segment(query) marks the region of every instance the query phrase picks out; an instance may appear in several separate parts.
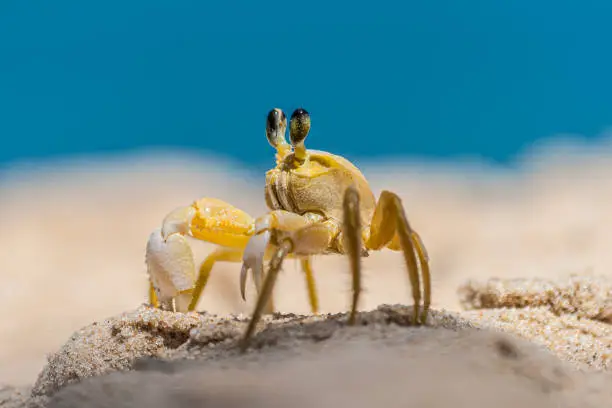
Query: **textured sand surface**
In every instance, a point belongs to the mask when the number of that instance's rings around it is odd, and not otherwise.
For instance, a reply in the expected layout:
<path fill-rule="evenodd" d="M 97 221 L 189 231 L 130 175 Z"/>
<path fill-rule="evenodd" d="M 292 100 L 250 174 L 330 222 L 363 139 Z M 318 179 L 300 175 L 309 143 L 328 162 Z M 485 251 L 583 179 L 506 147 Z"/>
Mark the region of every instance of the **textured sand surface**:
<path fill-rule="evenodd" d="M 447 318 L 446 324 L 449 328 L 410 328 L 388 324 L 384 319 L 393 314 L 368 315 L 369 326 L 348 330 L 322 324 L 302 328 L 286 327 L 282 336 L 277 333 L 267 337 L 268 342 L 274 338 L 284 341 L 284 346 L 269 347 L 241 358 L 228 356 L 222 360 L 198 361 L 187 363 L 145 364 L 137 372 L 114 374 L 65 388 L 52 398 L 49 407 L 112 406 L 233 406 L 237 407 L 258 406 L 336 407 L 345 404 L 356 407 L 445 406 L 557 407 L 584 406 L 599 406 L 583 402 L 584 386 L 575 374 L 552 356 L 527 343 L 469 329 L 465 323 Z M 599 385 L 599 401 L 612 395 Z M 219 350 L 205 350 L 204 355 L 219 357 Z M 330 332 L 324 339 L 313 334 L 323 330 Z"/>
<path fill-rule="evenodd" d="M 265 210 L 262 195 L 263 175 L 248 173 L 218 159 L 168 155 L 123 156 L 112 160 L 86 160 L 27 171 L 20 169 L 0 175 L 0 269 L 4 275 L 0 293 L 0 305 L 7 313 L 0 323 L 0 384 L 32 385 L 46 361 L 46 355 L 59 349 L 77 329 L 139 306 L 146 298 L 146 278 L 143 260 L 146 238 L 168 211 L 202 196 L 215 196 L 230 202 L 256 216 Z M 398 192 L 404 201 L 409 218 L 422 235 L 432 259 L 434 308 L 460 311 L 466 300 L 457 295 L 457 288 L 471 278 L 484 283 L 490 278 L 519 278 L 564 279 L 571 275 L 612 277 L 612 253 L 609 248 L 612 219 L 612 184 L 606 175 L 612 173 L 612 150 L 605 144 L 592 149 L 570 147 L 530 158 L 511 171 L 479 166 L 418 163 L 392 165 L 360 164 L 377 194 L 384 188 Z M 373 254 L 365 262 L 363 310 L 372 309 L 383 303 L 410 303 L 409 286 L 401 254 L 387 251 Z M 238 289 L 239 265 L 218 264 L 198 309 L 216 313 L 248 313 L 252 309 L 253 289 L 249 288 L 247 304 L 241 301 Z M 350 285 L 345 259 L 338 257 L 317 258 L 314 263 L 323 312 L 340 312 L 347 309 Z M 304 282 L 296 264 L 289 262 L 280 276 L 276 292 L 276 306 L 283 312 L 308 313 Z M 540 305 L 524 310 L 469 311 L 476 316 L 501 316 L 495 321 L 541 321 L 559 318 L 557 309 Z M 597 319 L 588 304 L 581 304 L 582 316 L 562 314 L 569 331 L 583 323 L 582 317 L 592 317 L 597 325 L 604 325 L 610 310 L 602 308 Z M 201 260 L 212 247 L 195 242 L 196 257 Z M 537 337 L 526 329 L 524 337 Z M 501 329 L 514 330 L 497 322 Z"/>
<path fill-rule="evenodd" d="M 570 356 L 561 351 L 576 344 L 561 329 L 543 337 L 546 327 L 535 319 L 505 318 L 508 334 L 488 329 L 497 318 L 432 311 L 427 327 L 412 327 L 412 308 L 400 306 L 381 306 L 376 311 L 362 313 L 355 327 L 346 326 L 346 315 L 311 316 L 277 315 L 263 321 L 247 355 L 239 353 L 238 342 L 246 324 L 244 316 L 189 313 L 184 315 L 143 307 L 91 325 L 77 332 L 49 361 L 32 390 L 31 406 L 65 407 L 88 406 L 170 406 L 172 402 L 187 406 L 215 406 L 229 404 L 233 406 L 281 406 L 297 399 L 303 405 L 330 406 L 342 402 L 366 407 L 384 403 L 393 406 L 463 406 L 492 403 L 501 397 L 502 406 L 597 406 L 612 396 L 612 390 L 606 384 L 612 377 L 605 370 L 612 345 L 611 328 L 600 328 L 601 338 L 585 339 Z M 522 339 L 526 326 L 536 333 L 530 343 Z M 595 343 L 601 353 L 598 357 L 588 353 Z M 577 371 L 579 367 L 588 368 L 584 374 Z M 553 344 L 540 341 L 553 338 Z"/>
<path fill-rule="evenodd" d="M 240 363 L 236 360 L 221 363 L 152 365 L 143 371 L 113 374 L 89 380 L 77 386 L 67 387 L 54 396 L 48 407 L 66 408 L 86 406 L 93 407 L 287 407 L 336 407 L 340 406 L 363 407 L 478 407 L 482 406 L 539 408 L 552 407 L 605 407 L 612 396 L 609 385 L 610 376 L 576 373 L 552 357 L 528 343 L 468 330 L 453 332 L 446 330 L 428 329 L 421 331 L 398 331 L 387 340 L 385 347 L 365 337 L 353 338 L 351 342 L 326 346 L 317 354 L 307 354 L 307 360 L 287 353 L 280 359 L 262 359 L 265 365 L 253 358 L 252 363 Z"/>
<path fill-rule="evenodd" d="M 344 329 L 345 314 L 302 317 L 293 314 L 266 318 L 260 329 L 272 324 L 254 339 L 253 347 L 257 349 L 267 346 L 282 350 L 272 354 L 278 354 L 288 347 L 298 349 L 304 354 L 312 342 L 316 343 L 334 338 L 332 342 L 350 342 L 355 334 L 385 343 L 390 338 L 395 338 L 399 327 L 408 327 L 403 334 L 437 329 L 454 330 L 480 328 L 506 332 L 540 345 L 559 358 L 573 364 L 577 368 L 606 370 L 612 360 L 612 325 L 595 319 L 599 314 L 585 318 L 583 309 L 561 309 L 561 313 L 554 314 L 555 307 L 542 305 L 542 300 L 549 295 L 548 303 L 554 306 L 561 303 L 579 305 L 588 299 L 591 310 L 603 308 L 612 296 L 612 290 L 603 293 L 600 288 L 612 288 L 612 280 L 594 280 L 573 278 L 570 282 L 523 281 L 520 286 L 516 280 L 489 282 L 485 284 L 469 283 L 460 289 L 470 302 L 467 306 L 490 307 L 486 311 L 457 313 L 432 311 L 427 328 L 411 327 L 411 308 L 382 306 L 373 312 L 363 313 L 360 324 L 368 327 Z M 181 314 L 162 311 L 143 306 L 138 309 L 88 326 L 74 334 L 62 348 L 52 356 L 36 382 L 32 392 L 34 396 L 49 396 L 68 384 L 116 370 L 132 369 L 135 361 L 144 357 L 157 357 L 167 359 L 209 359 L 229 358 L 236 355 L 236 341 L 245 329 L 245 315 Z M 573 292 L 561 291 L 570 287 L 579 289 Z M 476 299 L 491 299 L 487 303 Z M 604 293 L 608 296 L 596 297 Z"/>
<path fill-rule="evenodd" d="M 0 385 L 0 407 L 5 408 L 14 408 L 23 407 L 27 405 L 31 398 L 31 387 L 17 387 L 6 385 Z"/>
<path fill-rule="evenodd" d="M 458 406 L 489 403 L 502 396 L 503 404 L 527 406 L 600 406 L 612 393 L 606 382 L 612 380 L 612 327 L 599 311 L 607 309 L 612 295 L 612 279 L 573 278 L 561 281 L 492 279 L 487 282 L 468 282 L 458 290 L 466 309 L 478 309 L 463 312 L 431 311 L 427 327 L 412 326 L 412 308 L 403 306 L 381 306 L 374 311 L 361 313 L 355 327 L 346 326 L 346 314 L 312 316 L 284 315 L 267 316 L 261 324 L 247 354 L 239 353 L 238 342 L 248 320 L 244 315 L 182 314 L 162 311 L 145 306 L 92 324 L 76 332 L 58 352 L 53 354 L 31 390 L 30 407 L 109 406 L 128 403 L 143 407 L 154 401 L 160 406 L 173 400 L 193 407 L 203 403 L 245 405 L 287 404 L 294 397 L 301 403 L 328 406 L 342 401 L 360 406 L 419 404 L 441 407 L 462 401 Z M 25 391 L 6 392 L 6 398 L 16 406 L 23 406 Z M 408 384 L 410 388 L 407 399 L 397 393 Z M 432 369 L 437 373 L 434 379 L 424 380 Z M 245 388 L 254 387 L 256 392 L 244 392 Z"/>
<path fill-rule="evenodd" d="M 545 346 L 560 358 L 571 362 L 580 368 L 592 368 L 606 370 L 612 368 L 612 323 L 610 312 L 612 304 L 612 279 L 600 277 L 585 277 L 575 276 L 568 279 L 554 281 L 541 279 L 513 279 L 509 280 L 493 279 L 482 282 L 469 281 L 458 290 L 463 307 L 468 310 L 460 315 L 471 321 L 477 321 L 479 326 L 493 328 L 500 331 L 516 334 L 520 337 Z"/>

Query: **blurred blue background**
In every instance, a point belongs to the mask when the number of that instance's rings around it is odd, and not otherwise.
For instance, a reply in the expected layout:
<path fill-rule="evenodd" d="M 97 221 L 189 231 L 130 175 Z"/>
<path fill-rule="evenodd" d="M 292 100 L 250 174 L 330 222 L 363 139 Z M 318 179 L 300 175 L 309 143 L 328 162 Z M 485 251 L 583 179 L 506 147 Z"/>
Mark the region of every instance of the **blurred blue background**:
<path fill-rule="evenodd" d="M 353 159 L 404 155 L 441 158 L 475 155 L 502 164 L 536 140 L 564 132 L 594 138 L 612 122 L 612 55 L 610 51 L 612 1 L 493 1 L 325 2 L 232 2 L 131 0 L 34 2 L 3 0 L 0 5 L 0 166 L 16 161 L 93 152 L 113 152 L 149 147 L 177 147 L 219 153 L 258 169 L 270 166 L 274 156 L 264 137 L 265 114 L 271 107 L 280 107 L 289 113 L 300 105 L 311 112 L 313 125 L 308 147 L 333 151 Z"/>

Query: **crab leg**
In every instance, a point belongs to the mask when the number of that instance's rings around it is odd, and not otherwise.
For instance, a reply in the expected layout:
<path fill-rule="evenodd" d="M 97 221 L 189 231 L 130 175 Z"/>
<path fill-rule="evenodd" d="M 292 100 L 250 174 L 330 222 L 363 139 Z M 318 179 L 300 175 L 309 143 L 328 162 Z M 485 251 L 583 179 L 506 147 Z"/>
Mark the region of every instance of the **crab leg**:
<path fill-rule="evenodd" d="M 421 323 L 426 324 L 428 313 L 431 303 L 431 278 L 429 264 L 430 259 L 422 240 L 416 231 L 412 230 L 411 238 L 412 238 L 419 260 L 422 271 L 422 281 L 424 289 L 424 294 L 423 309 L 421 317 Z"/>
<path fill-rule="evenodd" d="M 342 235 L 343 239 L 342 243 L 345 251 L 348 255 L 352 274 L 353 288 L 353 294 L 351 310 L 348 323 L 352 325 L 355 321 L 359 298 L 361 291 L 361 250 L 363 243 L 361 239 L 361 225 L 359 209 L 360 199 L 358 191 L 352 186 L 345 191 L 343 203 L 343 231 Z"/>
<path fill-rule="evenodd" d="M 212 268 L 216 262 L 240 262 L 242 259 L 242 254 L 243 250 L 237 248 L 219 247 L 210 254 L 207 257 L 200 265 L 198 277 L 196 281 L 191 301 L 188 307 L 188 311 L 192 311 L 194 310 L 209 279 Z"/>
<path fill-rule="evenodd" d="M 300 260 L 301 267 L 304 273 L 308 292 L 309 302 L 311 306 L 311 309 L 314 314 L 317 314 L 319 310 L 319 305 L 316 287 L 314 276 L 310 260 L 311 259 L 307 257 Z"/>
<path fill-rule="evenodd" d="M 198 276 L 193 293 L 193 297 L 188 309 L 190 311 L 194 310 L 209 279 L 212 268 L 216 262 L 228 262 L 237 263 L 242 262 L 243 253 L 243 249 L 220 247 L 211 253 L 201 264 Z M 300 263 L 305 276 L 311 309 L 314 314 L 318 313 L 318 297 L 316 291 L 316 285 L 310 260 L 309 258 L 301 258 Z M 241 276 L 241 296 L 245 300 L 246 274 Z M 273 313 L 274 309 L 274 305 L 271 298 L 266 313 Z M 257 290 L 260 292 L 262 283 L 261 279 L 257 279 L 256 284 Z"/>
<path fill-rule="evenodd" d="M 380 196 L 373 216 L 368 238 L 366 242 L 366 248 L 373 250 L 378 250 L 385 246 L 393 250 L 402 249 L 411 282 L 414 305 L 414 323 L 426 323 L 427 316 L 431 301 L 431 282 L 428 262 L 429 260 L 426 250 L 418 234 L 412 230 L 408 221 L 400 198 L 394 193 L 387 191 L 383 191 Z M 423 282 L 423 311 L 419 317 L 419 310 L 421 298 L 419 266 Z"/>
<path fill-rule="evenodd" d="M 241 275 L 241 292 L 244 299 L 246 275 L 249 270 L 253 271 L 256 287 L 261 288 L 263 280 L 263 266 L 264 258 L 271 258 L 275 254 L 266 252 L 270 243 L 276 244 L 287 238 L 295 238 L 301 229 L 314 224 L 317 217 L 312 217 L 308 214 L 302 215 L 283 210 L 275 210 L 255 220 L 255 231 L 244 251 Z M 306 250 L 306 252 L 294 251 L 287 257 L 300 258 L 305 274 L 313 311 L 318 309 L 318 300 L 314 291 L 315 285 L 308 255 L 313 252 Z M 336 231 L 325 223 L 320 223 L 316 229 L 320 235 L 312 235 L 300 239 L 308 239 L 299 245 L 313 245 L 326 248 Z M 312 240 L 317 241 L 312 244 Z"/>
<path fill-rule="evenodd" d="M 292 245 L 290 240 L 284 240 L 280 245 L 272 258 L 270 262 L 270 268 L 265 277 L 261 291 L 260 291 L 256 302 L 255 309 L 250 320 L 241 343 L 241 351 L 245 351 L 248 346 L 248 342 L 252 336 L 264 310 L 265 306 L 271 297 L 277 276 L 281 268 L 284 258 L 291 250 Z"/>
<path fill-rule="evenodd" d="M 277 242 L 275 251 L 271 258 L 269 269 L 265 275 L 262 287 L 257 299 L 254 311 L 241 342 L 241 350 L 245 351 L 260 319 L 265 305 L 271 297 L 276 280 L 282 266 L 283 261 L 288 255 L 305 256 L 323 253 L 329 247 L 329 243 L 333 237 L 333 232 L 325 222 L 318 222 L 310 224 L 308 219 L 293 213 L 279 210 L 268 213 L 266 222 L 271 226 L 270 235 L 274 235 L 275 241 Z M 247 250 L 245 254 L 245 263 L 243 268 L 253 268 L 258 266 L 247 261 L 257 257 L 251 257 Z M 290 227 L 297 228 L 291 232 Z M 297 217 L 302 218 L 301 222 Z M 299 224 L 304 225 L 299 228 Z"/>
<path fill-rule="evenodd" d="M 159 301 L 157 297 L 157 292 L 152 280 L 150 280 L 149 285 L 149 303 L 155 308 L 159 308 Z"/>

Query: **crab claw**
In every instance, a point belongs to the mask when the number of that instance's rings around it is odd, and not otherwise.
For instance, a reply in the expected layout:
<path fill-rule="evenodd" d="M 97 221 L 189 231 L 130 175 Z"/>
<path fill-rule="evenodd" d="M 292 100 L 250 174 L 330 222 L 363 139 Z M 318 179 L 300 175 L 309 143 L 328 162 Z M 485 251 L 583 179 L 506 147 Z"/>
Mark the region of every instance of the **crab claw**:
<path fill-rule="evenodd" d="M 179 234 L 173 234 L 164 239 L 162 229 L 158 228 L 151 233 L 146 249 L 146 264 L 151 281 L 156 289 L 160 302 L 171 302 L 175 298 L 177 311 L 186 312 L 190 299 L 190 293 L 195 283 L 195 267 L 193 253 L 185 237 Z"/>
<path fill-rule="evenodd" d="M 263 280 L 263 268 L 264 256 L 271 236 L 270 231 L 267 229 L 251 237 L 243 253 L 243 263 L 240 278 L 240 289 L 243 300 L 247 300 L 245 295 L 247 274 L 251 268 L 253 271 L 253 277 L 256 288 L 259 294 Z"/>

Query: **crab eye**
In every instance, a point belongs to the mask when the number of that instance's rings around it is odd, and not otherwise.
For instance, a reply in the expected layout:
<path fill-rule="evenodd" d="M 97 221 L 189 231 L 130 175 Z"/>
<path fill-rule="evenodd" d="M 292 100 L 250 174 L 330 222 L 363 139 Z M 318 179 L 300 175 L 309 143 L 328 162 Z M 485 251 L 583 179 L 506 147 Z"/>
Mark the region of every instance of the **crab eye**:
<path fill-rule="evenodd" d="M 287 124 L 287 120 L 284 112 L 280 109 L 275 108 L 270 111 L 267 116 L 266 125 L 266 135 L 269 142 L 273 147 L 276 147 L 283 144 L 286 144 L 285 135 Z"/>
<path fill-rule="evenodd" d="M 291 142 L 294 146 L 304 141 L 308 134 L 310 129 L 310 116 L 308 112 L 302 108 L 298 108 L 292 113 L 290 121 L 290 136 Z"/>

